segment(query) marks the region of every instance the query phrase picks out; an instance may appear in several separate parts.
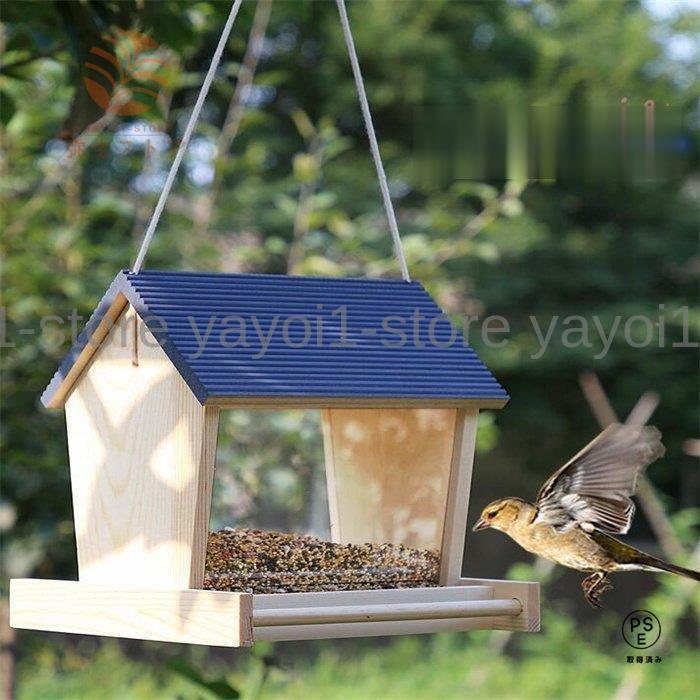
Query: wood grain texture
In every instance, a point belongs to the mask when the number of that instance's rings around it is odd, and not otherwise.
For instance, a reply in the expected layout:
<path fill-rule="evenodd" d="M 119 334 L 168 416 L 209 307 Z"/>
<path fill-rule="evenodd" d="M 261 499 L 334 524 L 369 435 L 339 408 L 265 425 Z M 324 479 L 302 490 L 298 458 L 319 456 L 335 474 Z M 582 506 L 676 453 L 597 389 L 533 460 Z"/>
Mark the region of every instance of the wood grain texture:
<path fill-rule="evenodd" d="M 133 365 L 133 325 L 138 318 L 130 306 L 120 317 L 76 383 L 66 403 L 66 413 L 80 582 L 114 585 L 185 589 L 202 587 L 207 530 L 218 421 L 218 409 L 200 405 L 143 322 L 139 321 L 138 367 Z"/>
<path fill-rule="evenodd" d="M 322 415 L 327 478 L 331 519 L 331 533 L 333 540 L 344 544 L 389 542 L 439 552 L 441 545 L 457 409 L 371 409 L 326 409 Z"/>
<path fill-rule="evenodd" d="M 79 582 L 30 579 L 14 579 L 10 586 L 10 625 L 15 628 L 39 630 L 230 647 L 249 646 L 252 642 L 252 598 L 251 594 L 214 591 L 111 587 L 106 585 L 92 585 Z"/>
<path fill-rule="evenodd" d="M 458 409 L 456 417 L 456 425 L 452 450 L 448 491 L 441 551 L 440 585 L 455 585 L 459 580 L 461 575 L 466 533 L 473 464 L 476 441 L 478 409 Z"/>
<path fill-rule="evenodd" d="M 516 616 L 508 616 L 494 617 L 491 622 L 491 629 L 514 631 L 536 632 L 540 631 L 540 587 L 538 583 L 531 582 L 470 578 L 460 578 L 458 584 L 470 588 L 475 585 L 480 586 L 487 586 L 492 589 L 494 598 L 517 598 L 523 607 L 520 614 Z"/>

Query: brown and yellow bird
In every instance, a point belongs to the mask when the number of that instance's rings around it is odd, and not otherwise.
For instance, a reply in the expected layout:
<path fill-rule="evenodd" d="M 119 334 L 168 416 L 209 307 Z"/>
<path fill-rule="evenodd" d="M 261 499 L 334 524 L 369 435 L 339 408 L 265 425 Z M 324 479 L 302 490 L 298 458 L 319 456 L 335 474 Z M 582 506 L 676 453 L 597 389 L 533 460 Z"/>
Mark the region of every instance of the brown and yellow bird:
<path fill-rule="evenodd" d="M 515 497 L 503 498 L 492 502 L 483 511 L 473 530 L 494 528 L 507 534 L 527 551 L 567 567 L 591 573 L 582 583 L 585 598 L 593 607 L 600 607 L 599 599 L 603 592 L 611 588 L 608 577 L 611 572 L 635 570 L 665 571 L 700 580 L 700 573 L 666 562 L 627 545 L 608 534 L 628 533 L 636 508 L 630 498 L 635 492 L 637 476 L 645 467 L 665 454 L 660 432 L 655 427 L 613 424 L 607 428 L 544 483 L 534 504 Z"/>

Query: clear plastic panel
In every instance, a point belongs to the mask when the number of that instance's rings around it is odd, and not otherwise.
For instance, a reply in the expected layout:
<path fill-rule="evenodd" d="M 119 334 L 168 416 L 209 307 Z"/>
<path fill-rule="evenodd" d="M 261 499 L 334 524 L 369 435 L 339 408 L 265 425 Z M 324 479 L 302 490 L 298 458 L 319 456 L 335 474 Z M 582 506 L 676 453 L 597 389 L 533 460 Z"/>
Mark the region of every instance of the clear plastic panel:
<path fill-rule="evenodd" d="M 438 585 L 441 541 L 455 416 L 453 411 L 410 411 L 374 409 L 346 410 L 222 410 L 205 579 L 205 588 L 263 593 L 417 587 Z"/>

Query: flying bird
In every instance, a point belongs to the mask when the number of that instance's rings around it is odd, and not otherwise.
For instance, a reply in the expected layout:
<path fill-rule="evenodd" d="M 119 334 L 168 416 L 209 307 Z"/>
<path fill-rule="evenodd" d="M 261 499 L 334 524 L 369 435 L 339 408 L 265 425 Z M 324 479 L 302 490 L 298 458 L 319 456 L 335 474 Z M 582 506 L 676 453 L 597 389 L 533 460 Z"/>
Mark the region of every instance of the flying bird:
<path fill-rule="evenodd" d="M 474 532 L 491 528 L 503 531 L 527 551 L 567 567 L 591 574 L 581 582 L 585 598 L 594 607 L 600 607 L 600 594 L 612 588 L 608 578 L 610 573 L 619 571 L 642 570 L 670 572 L 700 581 L 700 573 L 666 562 L 627 545 L 611 535 L 628 533 L 636 509 L 630 497 L 634 494 L 638 475 L 645 467 L 664 455 L 665 451 L 659 430 L 654 427 L 614 424 L 609 426 L 544 483 L 534 504 L 516 497 L 498 499 L 487 506 L 474 526 Z"/>

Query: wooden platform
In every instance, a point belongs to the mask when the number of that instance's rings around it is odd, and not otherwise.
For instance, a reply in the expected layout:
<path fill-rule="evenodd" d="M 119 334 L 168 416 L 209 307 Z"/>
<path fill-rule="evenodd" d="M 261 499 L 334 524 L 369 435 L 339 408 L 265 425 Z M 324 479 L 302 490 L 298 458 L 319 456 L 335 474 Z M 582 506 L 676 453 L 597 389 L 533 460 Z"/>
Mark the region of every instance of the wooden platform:
<path fill-rule="evenodd" d="M 185 589 L 130 588 L 68 581 L 29 579 L 13 579 L 10 584 L 10 626 L 16 628 L 209 645 L 231 647 L 252 645 L 252 594 Z"/>
<path fill-rule="evenodd" d="M 18 628 L 231 647 L 248 646 L 255 641 L 278 641 L 323 638 L 374 636 L 480 629 L 501 629 L 535 631 L 539 629 L 539 586 L 535 583 L 466 579 L 458 586 L 411 589 L 272 594 L 266 595 L 203 590 L 112 587 L 68 581 L 16 579 L 10 585 L 10 625 Z"/>

